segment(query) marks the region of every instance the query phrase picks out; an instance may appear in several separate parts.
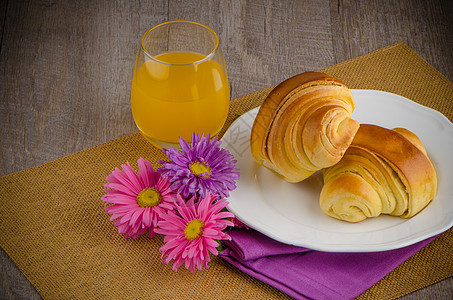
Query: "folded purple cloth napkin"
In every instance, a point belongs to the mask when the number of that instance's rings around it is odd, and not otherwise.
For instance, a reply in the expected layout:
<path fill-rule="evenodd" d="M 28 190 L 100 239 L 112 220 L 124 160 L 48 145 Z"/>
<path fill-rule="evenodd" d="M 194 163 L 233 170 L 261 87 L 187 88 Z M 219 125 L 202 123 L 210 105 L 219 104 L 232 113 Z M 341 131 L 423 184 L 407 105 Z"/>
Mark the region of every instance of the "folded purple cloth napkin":
<path fill-rule="evenodd" d="M 297 299 L 351 299 L 359 295 L 377 282 L 395 268 L 430 242 L 434 237 L 403 248 L 381 252 L 363 253 L 333 253 L 310 250 L 306 248 L 283 244 L 253 230 L 236 229 L 229 232 L 232 240 L 225 243 L 226 249 L 221 252 L 220 256 L 244 272 L 272 286 Z"/>

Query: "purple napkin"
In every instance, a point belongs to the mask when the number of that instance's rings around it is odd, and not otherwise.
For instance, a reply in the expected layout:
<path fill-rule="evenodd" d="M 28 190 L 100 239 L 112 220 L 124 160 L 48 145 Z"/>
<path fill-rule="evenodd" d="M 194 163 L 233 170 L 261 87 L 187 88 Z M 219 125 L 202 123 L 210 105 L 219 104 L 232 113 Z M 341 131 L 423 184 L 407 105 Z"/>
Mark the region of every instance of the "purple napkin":
<path fill-rule="evenodd" d="M 229 232 L 232 240 L 225 243 L 227 248 L 220 253 L 221 257 L 244 272 L 272 286 L 297 299 L 351 299 L 359 295 L 380 280 L 391 271 L 434 239 L 433 237 L 412 245 L 403 248 L 381 252 L 363 253 L 332 253 L 316 251 L 305 248 L 284 244 L 276 241 L 253 230 L 236 229 Z"/>

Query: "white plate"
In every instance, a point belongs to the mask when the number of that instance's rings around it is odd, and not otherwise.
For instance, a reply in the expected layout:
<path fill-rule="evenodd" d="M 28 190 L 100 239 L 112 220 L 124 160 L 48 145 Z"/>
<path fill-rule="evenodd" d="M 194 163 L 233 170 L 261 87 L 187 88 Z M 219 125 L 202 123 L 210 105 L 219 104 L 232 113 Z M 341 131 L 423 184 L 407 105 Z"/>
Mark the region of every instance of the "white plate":
<path fill-rule="evenodd" d="M 251 156 L 249 143 L 251 126 L 258 111 L 258 107 L 243 115 L 232 124 L 222 139 L 224 147 L 234 155 L 241 175 L 237 183 L 237 189 L 230 194 L 228 209 L 235 214 L 237 218 L 252 228 L 280 242 L 328 252 L 370 252 L 394 249 L 412 244 L 442 232 L 453 226 L 453 124 L 439 112 L 420 105 L 404 97 L 387 92 L 371 90 L 352 90 L 356 105 L 353 118 L 359 122 L 379 125 L 387 128 L 404 127 L 410 130 L 420 138 L 425 147 L 438 175 L 438 189 L 437 196 L 427 207 L 414 217 L 407 219 L 385 215 L 365 220 L 359 223 L 350 223 L 332 218 L 324 214 L 319 207 L 319 196 L 322 185 L 322 174 L 318 172 L 301 183 L 293 184 L 284 181 L 266 169 L 257 165 Z"/>

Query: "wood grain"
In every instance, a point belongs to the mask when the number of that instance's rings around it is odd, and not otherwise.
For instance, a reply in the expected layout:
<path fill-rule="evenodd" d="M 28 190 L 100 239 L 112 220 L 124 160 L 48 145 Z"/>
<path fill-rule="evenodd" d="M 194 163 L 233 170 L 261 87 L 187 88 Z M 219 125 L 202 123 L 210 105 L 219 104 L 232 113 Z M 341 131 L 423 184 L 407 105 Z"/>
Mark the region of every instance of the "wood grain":
<path fill-rule="evenodd" d="M 453 1 L 331 0 L 281 1 L 274 0 L 252 1 L 196 1 L 94 1 L 10 0 L 0 2 L 0 77 L 0 132 L 1 136 L 0 175 L 12 173 L 136 132 L 129 104 L 130 87 L 135 57 L 140 37 L 148 28 L 166 20 L 186 19 L 201 22 L 213 28 L 220 37 L 226 61 L 232 99 L 277 83 L 295 74 L 309 70 L 317 70 L 380 48 L 401 40 L 405 42 L 449 79 L 453 80 Z M 0 251 L 0 299 L 40 299 L 39 295 L 6 254 Z M 402 298 L 407 299 L 431 298 L 446 299 L 453 297 L 453 282 L 451 278 Z"/>
<path fill-rule="evenodd" d="M 422 1 L 403 1 L 381 0 L 361 1 L 340 0 L 330 1 L 332 30 L 335 58 L 336 62 L 344 61 L 400 41 L 403 41 L 450 80 L 453 80 L 453 24 L 452 20 L 453 12 L 453 2 L 448 0 Z"/>

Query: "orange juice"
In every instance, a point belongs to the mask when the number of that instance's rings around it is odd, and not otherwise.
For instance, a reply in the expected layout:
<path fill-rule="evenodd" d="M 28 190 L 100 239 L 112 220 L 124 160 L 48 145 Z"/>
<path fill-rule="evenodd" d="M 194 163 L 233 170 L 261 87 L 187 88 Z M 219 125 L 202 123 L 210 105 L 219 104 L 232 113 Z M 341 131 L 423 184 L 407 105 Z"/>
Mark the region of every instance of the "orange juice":
<path fill-rule="evenodd" d="M 225 122 L 229 106 L 229 88 L 227 78 L 223 68 L 215 61 L 211 59 L 203 60 L 207 57 L 198 53 L 179 52 L 163 53 L 153 58 L 157 59 L 145 61 L 141 66 L 136 66 L 133 78 L 131 92 L 131 106 L 134 119 L 141 132 L 153 141 L 172 144 L 178 144 L 178 137 L 180 136 L 189 142 L 192 132 L 209 134 L 213 137 L 218 134 Z"/>

